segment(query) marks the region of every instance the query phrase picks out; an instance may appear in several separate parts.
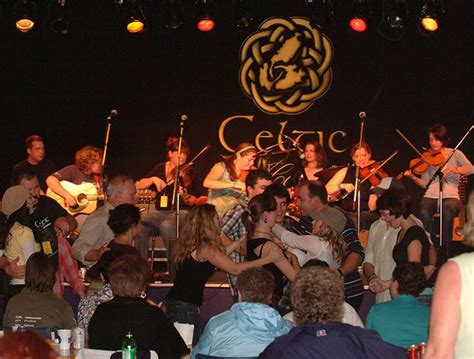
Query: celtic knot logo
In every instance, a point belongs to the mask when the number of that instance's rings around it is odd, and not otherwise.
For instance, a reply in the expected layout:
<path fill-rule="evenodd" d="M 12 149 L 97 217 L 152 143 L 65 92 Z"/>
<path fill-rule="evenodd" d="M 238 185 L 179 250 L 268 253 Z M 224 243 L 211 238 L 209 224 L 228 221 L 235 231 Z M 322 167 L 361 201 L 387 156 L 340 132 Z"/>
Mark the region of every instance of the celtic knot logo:
<path fill-rule="evenodd" d="M 240 55 L 242 65 L 240 71 L 240 82 L 243 90 L 261 110 L 269 114 L 299 114 L 309 109 L 316 99 L 324 95 L 330 87 L 332 79 L 332 71 L 330 67 L 332 61 L 333 49 L 330 39 L 316 29 L 312 28 L 308 19 L 300 17 L 288 18 L 271 18 L 262 23 L 257 31 L 248 37 L 244 42 L 241 48 Z"/>

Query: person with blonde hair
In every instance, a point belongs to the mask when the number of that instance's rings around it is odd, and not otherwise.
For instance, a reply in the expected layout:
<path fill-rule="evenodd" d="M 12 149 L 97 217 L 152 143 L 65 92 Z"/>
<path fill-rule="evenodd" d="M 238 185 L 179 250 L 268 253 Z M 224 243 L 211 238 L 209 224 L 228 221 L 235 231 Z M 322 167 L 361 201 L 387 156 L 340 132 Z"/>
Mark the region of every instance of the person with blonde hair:
<path fill-rule="evenodd" d="M 474 277 L 474 251 L 449 259 L 441 268 L 437 278 L 431 310 L 428 344 L 427 344 L 425 358 L 429 359 L 446 358 L 474 358 L 474 352 L 474 311 L 472 301 L 474 293 L 474 286 L 472 278 Z M 464 231 L 463 243 L 470 248 L 474 247 L 474 222 L 472 217 L 474 213 L 474 193 L 470 194 L 468 208 L 468 214 L 469 220 Z"/>
<path fill-rule="evenodd" d="M 276 262 L 282 259 L 281 251 L 270 251 L 267 257 L 252 261 L 235 263 L 227 256 L 233 251 L 238 249 L 243 241 L 235 241 L 226 247 L 222 246 L 220 239 L 220 227 L 219 218 L 214 206 L 209 204 L 205 204 L 194 208 L 189 212 L 187 220 L 175 245 L 172 255 L 172 262 L 176 267 L 176 275 L 173 286 L 170 290 L 164 302 L 166 306 L 168 317 L 174 322 L 194 324 L 194 344 L 198 341 L 200 335 L 199 322 L 199 307 L 202 303 L 205 285 L 210 276 L 215 272 L 216 268 L 233 275 L 238 275 L 244 270 L 252 267 L 261 266 L 272 262 Z"/>
<path fill-rule="evenodd" d="M 209 190 L 208 195 L 208 203 L 215 205 L 217 212 L 221 216 L 229 209 L 234 207 L 244 201 L 246 197 L 246 192 L 244 175 L 245 171 L 251 170 L 254 164 L 256 157 L 257 150 L 255 146 L 249 143 L 241 143 L 235 148 L 234 153 L 223 161 L 215 164 L 210 171 L 203 182 L 203 186 Z"/>

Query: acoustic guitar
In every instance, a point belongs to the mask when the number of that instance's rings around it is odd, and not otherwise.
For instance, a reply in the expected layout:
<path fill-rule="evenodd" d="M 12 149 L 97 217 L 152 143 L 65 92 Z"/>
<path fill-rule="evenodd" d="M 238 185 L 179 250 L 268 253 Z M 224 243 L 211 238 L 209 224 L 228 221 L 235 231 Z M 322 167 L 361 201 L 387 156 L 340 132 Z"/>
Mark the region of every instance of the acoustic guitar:
<path fill-rule="evenodd" d="M 59 182 L 64 189 L 71 193 L 77 201 L 78 205 L 74 207 L 68 206 L 64 198 L 56 193 L 50 188 L 47 189 L 46 195 L 60 204 L 69 214 L 74 215 L 82 213 L 83 214 L 91 214 L 97 207 L 97 202 L 104 199 L 104 195 L 99 195 L 95 184 L 86 182 L 78 185 L 64 180 Z"/>

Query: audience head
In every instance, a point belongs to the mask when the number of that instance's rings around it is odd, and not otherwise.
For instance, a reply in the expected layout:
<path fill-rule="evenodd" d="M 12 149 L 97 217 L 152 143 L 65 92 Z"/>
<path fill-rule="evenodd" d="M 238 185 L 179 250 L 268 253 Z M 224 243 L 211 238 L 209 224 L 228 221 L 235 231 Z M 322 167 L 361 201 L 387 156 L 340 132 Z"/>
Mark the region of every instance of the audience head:
<path fill-rule="evenodd" d="M 136 189 L 134 180 L 129 176 L 119 175 L 112 178 L 108 183 L 106 190 L 108 201 L 115 206 L 126 203 L 131 204 L 136 204 Z"/>
<path fill-rule="evenodd" d="M 283 220 L 289 205 L 290 201 L 290 196 L 287 188 L 283 184 L 279 183 L 273 183 L 265 189 L 264 195 L 272 196 L 275 200 L 277 205 L 276 210 L 277 213 L 276 222 L 280 224 Z"/>
<path fill-rule="evenodd" d="M 418 262 L 410 262 L 406 263 L 397 265 L 393 272 L 393 280 L 392 284 L 390 288 L 390 293 L 393 298 L 399 294 L 407 294 L 416 297 L 422 292 L 425 287 L 426 283 L 426 277 L 423 265 Z"/>
<path fill-rule="evenodd" d="M 254 231 L 257 224 L 268 226 L 269 228 L 273 227 L 276 222 L 276 203 L 275 199 L 271 196 L 266 194 L 261 194 L 254 197 L 249 201 L 248 206 L 248 212 L 244 212 L 242 215 L 242 220 L 247 230 L 251 237 L 254 237 Z"/>
<path fill-rule="evenodd" d="M 249 172 L 245 180 L 246 187 L 248 195 L 250 199 L 256 195 L 260 194 L 264 192 L 268 186 L 272 184 L 272 176 L 269 172 L 260 169 L 256 169 Z"/>
<path fill-rule="evenodd" d="M 291 288 L 291 299 L 294 311 L 294 318 L 297 325 L 303 324 L 318 323 L 341 322 L 343 313 L 344 291 L 343 281 L 338 274 L 328 268 L 313 266 L 315 267 L 304 268 L 297 274 Z"/>
<path fill-rule="evenodd" d="M 463 243 L 468 246 L 470 247 L 474 247 L 474 193 L 473 191 L 469 197 L 467 209 L 468 221 L 465 225 L 465 227 L 463 231 Z"/>
<path fill-rule="evenodd" d="M 236 285 L 237 287 L 239 297 L 239 301 L 244 302 L 270 304 L 272 300 L 272 296 L 275 288 L 275 281 L 271 272 L 262 267 L 254 267 L 244 271 L 238 276 Z"/>
<path fill-rule="evenodd" d="M 322 209 L 327 206 L 328 193 L 325 187 L 321 182 L 317 181 L 309 181 L 301 185 L 298 196 L 298 206 L 304 215 L 314 217 L 314 214 Z"/>
<path fill-rule="evenodd" d="M 28 207 L 35 207 L 39 201 L 41 188 L 40 187 L 39 182 L 36 176 L 32 171 L 28 169 L 24 169 L 17 172 L 12 180 L 12 185 L 20 185 L 26 188 L 29 192 L 29 198 L 27 201 Z"/>
<path fill-rule="evenodd" d="M 40 162 L 44 159 L 45 155 L 45 148 L 43 138 L 37 135 L 29 135 L 25 140 L 25 144 L 28 156 L 29 163 L 30 162 L 34 162 L 31 164 L 36 164 Z"/>
<path fill-rule="evenodd" d="M 29 212 L 26 203 L 29 197 L 29 192 L 22 186 L 17 186 L 9 187 L 4 193 L 1 204 L 2 206 L 2 211 L 5 216 L 1 221 L 0 232 L 0 248 L 5 247 L 10 236 L 10 230 L 16 222 L 26 226 L 29 222 Z"/>
<path fill-rule="evenodd" d="M 152 274 L 147 261 L 139 255 L 122 255 L 111 264 L 109 274 L 109 281 L 114 295 L 125 297 L 138 297 L 144 292 L 148 284 L 152 278 Z"/>
<path fill-rule="evenodd" d="M 140 230 L 140 212 L 139 208 L 131 204 L 124 203 L 120 205 L 109 211 L 109 218 L 107 223 L 116 237 L 123 235 L 132 230 L 132 238 L 134 238 L 139 234 Z"/>
<path fill-rule="evenodd" d="M 85 146 L 77 151 L 75 154 L 75 164 L 85 175 L 98 174 L 102 172 L 102 157 L 103 153 L 102 149 L 92 146 Z"/>
<path fill-rule="evenodd" d="M 54 265 L 49 257 L 45 254 L 41 252 L 36 252 L 30 256 L 26 263 L 25 280 L 26 288 L 31 292 L 51 292 L 53 288 L 55 281 L 55 277 L 56 271 Z"/>
<path fill-rule="evenodd" d="M 410 197 L 406 191 L 402 191 L 390 189 L 383 193 L 377 200 L 377 208 L 381 214 L 381 218 L 391 225 L 392 227 L 396 228 L 400 227 L 400 219 L 402 218 L 407 219 L 411 213 L 410 204 Z"/>
<path fill-rule="evenodd" d="M 23 332 L 6 332 L 0 339 L 0 358 L 5 359 L 31 358 L 38 359 L 55 359 L 57 356 L 54 350 L 45 339 L 38 334 L 28 330 Z"/>
<path fill-rule="evenodd" d="M 186 218 L 186 222 L 182 229 L 178 240 L 175 245 L 172 255 L 172 262 L 176 264 L 180 264 L 190 255 L 193 250 L 199 250 L 205 245 L 210 245 L 219 249 L 222 250 L 219 237 L 220 233 L 220 227 L 219 218 L 214 205 L 208 204 L 193 207 L 189 212 Z"/>

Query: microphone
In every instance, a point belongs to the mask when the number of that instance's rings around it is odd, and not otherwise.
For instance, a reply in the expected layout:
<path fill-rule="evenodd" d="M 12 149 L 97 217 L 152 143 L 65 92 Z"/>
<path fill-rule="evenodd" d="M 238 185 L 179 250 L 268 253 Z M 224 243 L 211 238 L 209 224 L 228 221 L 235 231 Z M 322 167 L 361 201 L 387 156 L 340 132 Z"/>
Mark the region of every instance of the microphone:
<path fill-rule="evenodd" d="M 283 137 L 288 140 L 289 140 L 299 153 L 300 160 L 304 158 L 304 151 L 302 148 L 300 142 L 290 137 L 285 134 L 283 134 Z"/>
<path fill-rule="evenodd" d="M 364 119 L 365 119 L 367 115 L 366 112 L 362 111 L 361 111 L 358 116 L 359 116 L 359 118 L 363 120 Z"/>
<path fill-rule="evenodd" d="M 118 111 L 114 109 L 112 109 L 109 114 L 107 118 L 108 121 L 112 120 L 112 118 L 117 116 L 118 115 Z"/>
<path fill-rule="evenodd" d="M 182 116 L 181 114 L 180 121 L 180 126 L 184 126 L 184 123 L 188 120 L 188 116 L 184 114 Z"/>

